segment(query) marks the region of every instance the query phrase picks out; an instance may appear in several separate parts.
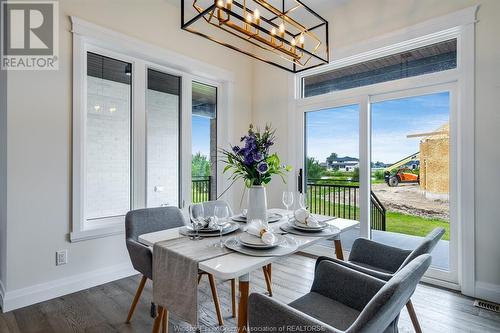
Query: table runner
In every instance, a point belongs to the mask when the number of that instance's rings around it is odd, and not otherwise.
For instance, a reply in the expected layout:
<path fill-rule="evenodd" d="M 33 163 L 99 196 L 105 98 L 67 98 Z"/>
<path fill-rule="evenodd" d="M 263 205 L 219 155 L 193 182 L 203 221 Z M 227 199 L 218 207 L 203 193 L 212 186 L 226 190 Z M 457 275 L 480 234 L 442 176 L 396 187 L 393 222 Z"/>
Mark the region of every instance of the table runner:
<path fill-rule="evenodd" d="M 198 284 L 197 280 L 198 274 L 198 262 L 224 255 L 233 251 L 225 248 L 209 246 L 216 241 L 218 242 L 218 238 L 209 238 L 196 241 L 192 241 L 187 236 L 175 239 L 156 243 L 153 248 L 153 300 L 157 305 L 162 306 L 192 325 L 196 326 L 198 322 Z M 222 238 L 224 239 L 233 236 L 241 231 L 236 232 Z"/>

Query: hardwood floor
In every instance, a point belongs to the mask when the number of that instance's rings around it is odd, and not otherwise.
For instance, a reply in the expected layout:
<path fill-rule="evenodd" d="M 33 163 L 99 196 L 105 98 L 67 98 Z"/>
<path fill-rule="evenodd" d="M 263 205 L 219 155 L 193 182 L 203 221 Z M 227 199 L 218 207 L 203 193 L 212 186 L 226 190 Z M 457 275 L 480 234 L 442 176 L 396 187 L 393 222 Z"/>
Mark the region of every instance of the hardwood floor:
<path fill-rule="evenodd" d="M 87 333 L 140 332 L 150 332 L 153 321 L 150 316 L 151 282 L 148 281 L 130 324 L 125 324 L 128 310 L 140 281 L 139 275 L 93 288 L 0 315 L 0 333 L 63 333 L 83 332 Z M 457 293 L 425 285 L 419 285 L 412 301 L 424 332 L 496 332 L 500 332 L 500 315 L 492 312 L 473 307 L 473 299 L 461 295 Z M 298 255 L 295 255 L 273 264 L 273 293 L 275 298 L 284 302 L 289 302 L 308 292 L 313 278 L 314 259 Z M 207 279 L 202 279 L 199 290 L 201 332 L 213 332 L 222 331 L 217 325 L 217 318 Z M 231 317 L 230 281 L 218 281 L 217 285 L 223 314 L 227 332 L 231 332 L 236 320 Z M 251 275 L 251 292 L 265 292 L 267 285 L 260 270 Z M 190 326 L 181 322 L 171 313 L 170 318 L 170 332 L 194 332 Z M 399 324 L 400 332 L 414 332 L 407 311 L 403 309 Z"/>

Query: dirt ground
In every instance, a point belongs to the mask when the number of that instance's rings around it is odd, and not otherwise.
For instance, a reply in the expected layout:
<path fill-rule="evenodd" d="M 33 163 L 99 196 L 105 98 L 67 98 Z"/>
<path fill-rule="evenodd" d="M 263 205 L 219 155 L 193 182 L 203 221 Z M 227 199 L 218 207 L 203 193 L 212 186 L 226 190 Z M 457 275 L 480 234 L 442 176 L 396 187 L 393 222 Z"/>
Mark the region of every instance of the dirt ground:
<path fill-rule="evenodd" d="M 424 217 L 429 218 L 439 218 L 449 221 L 449 204 L 448 200 L 435 200 L 427 199 L 420 191 L 418 184 L 401 184 L 396 187 L 390 187 L 385 183 L 381 184 L 373 184 L 372 189 L 373 191 L 383 204 L 387 210 Z"/>

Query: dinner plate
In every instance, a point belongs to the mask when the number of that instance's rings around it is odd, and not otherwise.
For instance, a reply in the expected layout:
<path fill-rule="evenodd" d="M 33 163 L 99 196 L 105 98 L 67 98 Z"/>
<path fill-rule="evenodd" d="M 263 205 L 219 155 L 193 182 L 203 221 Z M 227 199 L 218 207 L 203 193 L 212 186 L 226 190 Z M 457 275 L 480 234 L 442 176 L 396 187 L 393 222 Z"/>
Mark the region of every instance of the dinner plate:
<path fill-rule="evenodd" d="M 277 222 L 283 218 L 283 216 L 282 214 L 274 213 L 269 213 L 268 216 L 268 223 L 272 223 Z M 234 221 L 246 223 L 247 221 L 247 220 L 246 216 L 244 216 L 240 214 L 240 215 L 233 216 L 232 219 Z"/>
<path fill-rule="evenodd" d="M 291 226 L 299 230 L 304 231 L 308 231 L 312 232 L 319 231 L 323 230 L 329 227 L 329 224 L 328 224 L 324 222 L 318 222 L 319 224 L 319 226 L 315 227 L 308 226 L 299 222 L 295 220 L 293 220 L 289 222 Z"/>
<path fill-rule="evenodd" d="M 215 228 L 202 228 L 198 230 L 201 233 L 208 233 L 219 232 L 219 228 L 218 226 Z M 227 222 L 223 227 L 223 231 L 231 227 L 231 223 Z M 187 226 L 187 229 L 191 231 L 195 231 L 192 225 L 188 225 L 190 226 Z"/>
<path fill-rule="evenodd" d="M 240 243 L 243 245 L 251 248 L 266 249 L 272 248 L 278 246 L 282 240 L 282 236 L 280 235 L 275 235 L 276 239 L 276 241 L 272 244 L 267 244 L 263 242 L 261 238 L 250 234 L 245 232 L 240 235 L 239 238 Z"/>

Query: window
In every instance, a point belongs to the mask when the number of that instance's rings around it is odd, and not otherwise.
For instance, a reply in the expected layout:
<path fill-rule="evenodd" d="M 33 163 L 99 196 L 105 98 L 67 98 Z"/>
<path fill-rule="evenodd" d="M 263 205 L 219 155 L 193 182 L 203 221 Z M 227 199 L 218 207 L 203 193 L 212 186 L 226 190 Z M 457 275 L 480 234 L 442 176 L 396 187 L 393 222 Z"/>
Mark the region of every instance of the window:
<path fill-rule="evenodd" d="M 217 180 L 221 188 L 227 185 L 225 179 L 217 179 L 216 157 L 217 139 L 217 120 L 225 121 L 225 117 L 217 118 L 227 110 L 233 78 L 231 72 L 198 62 L 181 55 L 88 23 L 72 16 L 73 46 L 73 105 L 72 222 L 70 240 L 74 242 L 120 234 L 125 231 L 125 216 L 128 211 L 148 207 L 175 206 L 185 209 L 192 201 L 191 155 L 201 151 L 207 161 L 204 175 L 208 175 L 208 182 L 202 192 L 204 196 L 199 200 L 207 200 L 216 196 Z M 191 136 L 199 138 L 200 145 L 190 146 Z M 222 142 L 226 142 L 227 132 L 222 130 L 219 135 Z M 192 127 L 192 116 L 202 125 Z"/>
<path fill-rule="evenodd" d="M 210 200 L 217 197 L 217 170 L 216 166 L 217 148 L 217 87 L 197 82 L 193 82 L 192 87 L 192 170 L 192 202 L 200 202 Z"/>
<path fill-rule="evenodd" d="M 86 161 L 85 176 L 86 180 L 85 215 L 88 220 L 103 219 L 124 215 L 131 208 L 131 80 L 131 64 L 89 52 L 87 56 L 87 99 L 85 144 L 86 148 Z"/>
<path fill-rule="evenodd" d="M 308 76 L 303 79 L 303 97 L 309 97 L 329 93 L 335 91 L 344 90 L 399 79 L 452 69 L 457 68 L 457 43 L 456 39 L 450 40 L 433 44 L 407 51 L 371 60 L 319 74 Z"/>
<path fill-rule="evenodd" d="M 180 87 L 181 81 L 180 77 L 149 69 L 147 73 L 147 90 L 146 101 L 147 123 L 147 207 L 158 207 L 164 205 L 179 206 L 179 141 Z"/>

